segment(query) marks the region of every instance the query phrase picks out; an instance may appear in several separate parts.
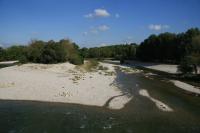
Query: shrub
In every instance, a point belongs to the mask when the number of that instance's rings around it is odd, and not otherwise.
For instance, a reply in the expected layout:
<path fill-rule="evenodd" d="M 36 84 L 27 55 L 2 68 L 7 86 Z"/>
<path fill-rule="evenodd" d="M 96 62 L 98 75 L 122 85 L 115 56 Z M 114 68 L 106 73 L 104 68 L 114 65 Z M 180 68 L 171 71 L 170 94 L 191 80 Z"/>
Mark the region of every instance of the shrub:
<path fill-rule="evenodd" d="M 108 70 L 108 67 L 105 67 L 101 65 L 98 67 L 98 70 Z"/>
<path fill-rule="evenodd" d="M 178 71 L 184 74 L 191 73 L 194 71 L 193 68 L 193 67 L 189 59 L 190 58 L 184 58 L 181 62 L 179 66 L 178 67 Z"/>
<path fill-rule="evenodd" d="M 49 48 L 45 48 L 47 49 L 44 49 L 40 58 L 42 59 L 40 59 L 41 63 L 49 64 L 53 63 L 57 63 L 56 57 L 56 53 L 53 49 Z"/>
<path fill-rule="evenodd" d="M 26 56 L 22 56 L 18 59 L 20 63 L 27 63 L 28 61 L 27 57 Z"/>
<path fill-rule="evenodd" d="M 41 62 L 41 58 L 43 50 L 44 50 L 45 42 L 41 41 L 32 41 L 30 45 L 28 47 L 28 53 L 27 57 L 30 62 L 38 63 Z"/>
<path fill-rule="evenodd" d="M 18 60 L 22 63 L 29 62 L 39 63 L 43 63 L 47 64 L 63 62 L 68 61 L 73 64 L 78 65 L 83 64 L 83 58 L 80 54 L 78 45 L 69 41 L 70 40 L 60 40 L 59 42 L 55 42 L 51 40 L 51 41 L 46 42 L 42 41 L 32 41 L 30 45 L 26 46 L 12 46 L 6 49 L 4 49 L 0 47 L 0 61 L 11 60 Z"/>
<path fill-rule="evenodd" d="M 4 49 L 0 47 L 0 61 L 3 61 L 4 59 L 5 50 Z"/>
<path fill-rule="evenodd" d="M 69 57 L 69 62 L 76 65 L 80 65 L 83 64 L 83 60 L 84 61 L 82 56 L 81 58 L 81 56 L 77 54 L 74 54 Z"/>
<path fill-rule="evenodd" d="M 58 42 L 50 41 L 46 42 L 40 41 L 35 41 L 31 43 L 28 47 L 29 54 L 28 55 L 28 59 L 32 62 L 49 64 L 54 63 L 56 63 L 68 61 L 71 63 L 76 65 L 83 64 L 83 58 L 79 55 L 78 46 L 74 43 L 72 43 L 68 40 L 61 40 Z"/>

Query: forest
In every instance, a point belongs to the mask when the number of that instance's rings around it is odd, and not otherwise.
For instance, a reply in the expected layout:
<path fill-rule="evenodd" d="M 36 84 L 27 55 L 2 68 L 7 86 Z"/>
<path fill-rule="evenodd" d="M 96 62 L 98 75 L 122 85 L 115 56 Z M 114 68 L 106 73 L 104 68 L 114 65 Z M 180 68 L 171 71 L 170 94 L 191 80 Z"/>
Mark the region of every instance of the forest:
<path fill-rule="evenodd" d="M 136 43 L 128 44 L 116 45 L 100 47 L 91 48 L 87 49 L 88 48 L 83 48 L 82 47 L 81 52 L 84 57 L 91 58 L 111 58 L 123 60 L 131 59 L 149 62 L 167 63 L 172 64 L 179 64 L 179 70 L 184 73 L 189 73 L 193 72 L 197 73 L 197 68 L 200 64 L 200 30 L 197 28 L 191 28 L 185 32 L 176 34 L 167 32 L 156 35 L 155 34 L 151 35 L 140 44 L 134 44 Z"/>
<path fill-rule="evenodd" d="M 186 73 L 196 72 L 196 67 L 200 66 L 200 30 L 197 28 L 191 28 L 185 32 L 176 34 L 167 32 L 156 35 L 155 34 L 151 35 L 140 44 L 133 43 L 129 44 L 124 44 L 105 46 L 101 47 L 85 48 L 85 47 L 80 49 L 78 45 L 68 40 L 63 39 L 57 42 L 51 40 L 47 42 L 38 40 L 32 41 L 30 44 L 22 46 L 23 45 L 16 45 L 6 48 L 0 48 L 0 61 L 11 60 L 18 60 L 23 63 L 26 62 L 43 63 L 47 64 L 52 63 L 56 63 L 68 61 L 74 64 L 78 65 L 83 64 L 85 58 L 94 58 L 98 59 L 109 58 L 120 60 L 138 60 L 142 61 L 155 62 L 175 64 L 180 64 L 179 70 Z"/>
<path fill-rule="evenodd" d="M 81 64 L 83 64 L 83 59 L 79 51 L 79 46 L 69 40 L 67 40 L 63 39 L 58 42 L 51 40 L 47 42 L 42 41 L 38 40 L 32 41 L 29 45 L 25 46 L 17 46 L 17 45 L 6 48 L 7 49 L 0 48 L 0 59 L 1 61 L 10 60 L 18 60 L 22 63 L 28 62 L 39 63 L 49 64 L 63 62 L 69 61 L 70 63 L 78 65 Z"/>

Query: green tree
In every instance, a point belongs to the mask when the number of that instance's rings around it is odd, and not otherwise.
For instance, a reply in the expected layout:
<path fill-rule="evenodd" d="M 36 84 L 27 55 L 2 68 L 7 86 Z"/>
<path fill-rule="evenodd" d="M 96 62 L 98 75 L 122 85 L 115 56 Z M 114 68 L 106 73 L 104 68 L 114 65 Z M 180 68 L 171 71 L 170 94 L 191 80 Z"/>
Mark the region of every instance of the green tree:
<path fill-rule="evenodd" d="M 89 57 L 88 48 L 87 48 L 83 47 L 85 48 L 80 49 L 81 56 L 84 58 L 88 58 Z"/>
<path fill-rule="evenodd" d="M 25 62 L 27 61 L 27 47 L 25 46 L 12 46 L 10 47 L 6 49 L 5 48 L 4 56 L 4 60 L 17 60 L 24 63 Z"/>
<path fill-rule="evenodd" d="M 41 41 L 32 41 L 30 45 L 28 47 L 28 60 L 31 62 L 37 63 L 41 62 L 41 58 L 42 54 L 43 51 L 45 46 L 45 42 Z"/>
<path fill-rule="evenodd" d="M 185 57 L 181 62 L 179 66 L 178 67 L 178 71 L 184 74 L 192 73 L 194 71 L 191 60 L 190 61 L 190 57 Z"/>
<path fill-rule="evenodd" d="M 5 51 L 1 46 L 0 48 L 0 61 L 3 61 L 5 57 L 4 58 L 5 54 L 4 56 L 5 53 Z"/>
<path fill-rule="evenodd" d="M 183 60 L 180 64 L 179 66 L 179 70 L 183 73 L 190 73 L 195 72 L 193 73 L 198 74 L 198 67 L 200 64 L 200 35 L 197 35 L 193 37 L 191 42 L 190 45 L 190 52 L 189 50 L 188 54 Z"/>

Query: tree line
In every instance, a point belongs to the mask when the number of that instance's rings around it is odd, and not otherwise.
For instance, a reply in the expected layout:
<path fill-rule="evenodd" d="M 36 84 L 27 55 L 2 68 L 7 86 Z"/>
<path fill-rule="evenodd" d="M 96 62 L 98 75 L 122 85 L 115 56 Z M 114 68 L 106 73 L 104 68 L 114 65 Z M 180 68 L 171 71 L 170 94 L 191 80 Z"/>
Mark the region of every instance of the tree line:
<path fill-rule="evenodd" d="M 136 55 L 136 52 L 137 44 L 133 43 L 129 44 L 126 44 L 114 45 L 98 47 L 90 48 L 83 48 L 80 50 L 81 54 L 84 58 L 98 58 L 96 59 L 107 58 L 122 59 L 127 59 L 132 60 L 130 59 L 135 59 Z"/>
<path fill-rule="evenodd" d="M 107 46 L 102 47 L 86 48 L 82 48 L 81 50 L 81 54 L 83 57 L 90 58 L 111 58 L 123 60 L 129 59 L 136 59 L 141 61 L 156 62 L 165 63 L 180 64 L 179 69 L 181 71 L 185 73 L 197 72 L 197 68 L 200 64 L 200 30 L 197 28 L 191 28 L 185 32 L 176 34 L 174 33 L 170 33 L 168 32 L 157 35 L 154 34 L 149 36 L 149 37 L 139 44 L 131 43 L 133 44 L 126 44 Z"/>
<path fill-rule="evenodd" d="M 111 58 L 121 60 L 121 61 L 126 60 L 136 60 L 167 63 L 179 64 L 179 70 L 185 73 L 197 72 L 197 68 L 200 64 L 200 30 L 197 28 L 191 28 L 185 32 L 176 34 L 167 32 L 166 33 L 162 33 L 158 35 L 151 35 L 140 44 L 133 43 L 129 44 L 125 44 L 105 46 L 100 47 L 86 48 L 82 48 L 80 49 L 78 45 L 68 40 L 63 39 L 57 42 L 51 40 L 47 42 L 43 41 L 32 41 L 29 45 L 25 46 L 12 46 L 8 48 L 0 48 L 0 61 L 9 60 L 18 60 L 22 62 L 49 63 L 56 63 L 68 61 L 74 64 L 81 64 L 84 62 L 84 58 L 95 58 L 99 59 L 104 58 Z"/>
<path fill-rule="evenodd" d="M 190 73 L 194 72 L 197 73 L 197 68 L 200 64 L 200 30 L 197 28 L 192 28 L 186 31 L 187 32 L 177 34 L 171 33 L 162 33 L 158 35 L 152 35 L 150 36 L 142 42 L 138 48 L 137 53 L 137 57 L 139 60 L 148 61 L 158 62 L 171 63 L 179 64 L 178 68 L 181 72 L 186 73 Z"/>
<path fill-rule="evenodd" d="M 18 60 L 23 63 L 26 62 L 43 63 L 47 64 L 63 62 L 68 61 L 72 63 L 73 64 L 78 64 L 76 65 L 83 64 L 83 59 L 79 51 L 79 46 L 72 42 L 64 39 L 57 42 L 51 40 L 47 42 L 38 40 L 34 41 L 33 41 L 27 46 L 12 46 L 6 49 L 0 48 L 0 61 L 11 60 Z"/>

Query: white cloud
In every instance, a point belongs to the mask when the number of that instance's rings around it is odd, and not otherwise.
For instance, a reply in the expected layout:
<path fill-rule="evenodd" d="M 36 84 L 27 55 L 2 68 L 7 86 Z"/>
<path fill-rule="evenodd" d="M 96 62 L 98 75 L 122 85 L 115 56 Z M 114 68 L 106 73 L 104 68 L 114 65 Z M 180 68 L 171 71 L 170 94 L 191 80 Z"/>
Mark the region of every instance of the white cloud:
<path fill-rule="evenodd" d="M 150 26 L 149 24 L 149 29 L 154 30 L 161 30 L 161 25 L 155 25 L 151 24 Z"/>
<path fill-rule="evenodd" d="M 108 45 L 105 43 L 101 43 L 100 46 L 103 46 L 101 47 L 106 46 Z"/>
<path fill-rule="evenodd" d="M 101 31 L 106 31 L 110 29 L 111 28 L 106 25 L 100 25 L 99 27 L 98 25 L 98 30 Z"/>
<path fill-rule="evenodd" d="M 96 28 L 92 28 L 91 30 L 90 28 L 90 33 L 94 34 L 98 34 L 99 32 Z"/>
<path fill-rule="evenodd" d="M 86 36 L 88 35 L 88 32 L 83 32 L 83 35 Z"/>
<path fill-rule="evenodd" d="M 95 9 L 94 13 L 95 11 L 95 16 L 100 17 L 109 17 L 111 15 L 106 11 L 108 10 L 102 9 Z"/>
<path fill-rule="evenodd" d="M 171 27 L 168 25 L 163 25 L 164 30 L 165 29 L 169 29 Z"/>
<path fill-rule="evenodd" d="M 30 34 L 34 35 L 38 35 L 40 33 L 35 31 L 34 31 Z"/>
<path fill-rule="evenodd" d="M 149 24 L 149 29 L 152 30 L 158 31 L 166 29 L 169 29 L 171 27 L 169 25 L 165 25 L 157 24 L 151 24 L 150 26 Z"/>
<path fill-rule="evenodd" d="M 119 18 L 120 16 L 117 12 L 115 15 L 115 18 Z"/>
<path fill-rule="evenodd" d="M 104 32 L 110 29 L 110 27 L 106 25 L 100 25 L 95 27 L 91 26 L 89 30 L 90 31 L 87 31 L 83 32 L 84 37 L 85 36 L 91 34 L 97 34 L 101 32 Z"/>
<path fill-rule="evenodd" d="M 93 18 L 100 17 L 98 18 L 103 17 L 109 17 L 110 15 L 110 13 L 105 9 L 96 9 L 92 12 L 94 13 L 90 13 L 86 15 L 84 15 L 84 17 L 89 18 Z"/>
<path fill-rule="evenodd" d="M 121 41 L 124 43 L 130 44 L 130 43 L 134 42 L 134 37 L 132 36 L 127 36 L 127 38 L 126 36 L 124 40 Z"/>
<path fill-rule="evenodd" d="M 91 14 L 84 15 L 84 17 L 89 18 L 93 18 L 93 14 L 89 13 Z"/>

